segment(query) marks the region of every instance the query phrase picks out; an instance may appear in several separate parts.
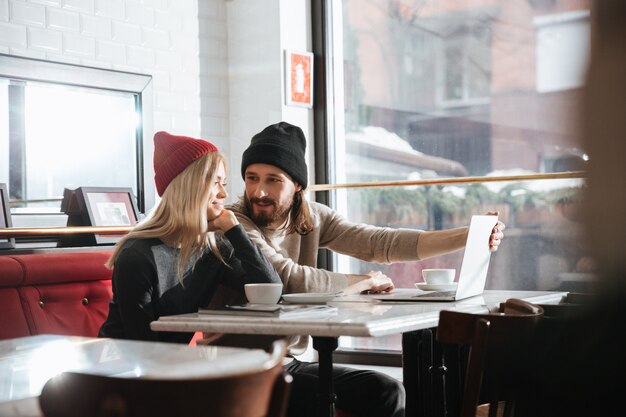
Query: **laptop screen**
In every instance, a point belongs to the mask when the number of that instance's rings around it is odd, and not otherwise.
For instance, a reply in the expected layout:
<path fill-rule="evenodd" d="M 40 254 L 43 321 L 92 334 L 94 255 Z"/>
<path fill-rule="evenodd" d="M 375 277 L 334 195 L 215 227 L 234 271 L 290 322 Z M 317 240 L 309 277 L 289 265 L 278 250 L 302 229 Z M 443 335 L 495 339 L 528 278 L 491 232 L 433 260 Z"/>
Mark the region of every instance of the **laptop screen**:
<path fill-rule="evenodd" d="M 459 299 L 481 294 L 485 286 L 491 253 L 489 249 L 489 238 L 493 229 L 497 222 L 498 217 L 490 215 L 474 215 L 471 220 L 458 282 L 456 298 Z"/>

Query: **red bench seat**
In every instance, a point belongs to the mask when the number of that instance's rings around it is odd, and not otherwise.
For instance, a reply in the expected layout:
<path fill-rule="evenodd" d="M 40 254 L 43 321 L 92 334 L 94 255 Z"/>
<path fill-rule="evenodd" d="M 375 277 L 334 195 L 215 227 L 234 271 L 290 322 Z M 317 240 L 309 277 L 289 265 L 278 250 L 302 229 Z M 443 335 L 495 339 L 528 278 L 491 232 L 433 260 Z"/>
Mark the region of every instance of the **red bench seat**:
<path fill-rule="evenodd" d="M 0 317 L 0 339 L 20 337 L 45 333 L 95 337 L 108 312 L 108 304 L 111 297 L 111 271 L 103 265 L 111 254 L 111 250 L 101 251 L 67 252 L 19 255 L 0 255 L 0 303 L 2 310 Z"/>

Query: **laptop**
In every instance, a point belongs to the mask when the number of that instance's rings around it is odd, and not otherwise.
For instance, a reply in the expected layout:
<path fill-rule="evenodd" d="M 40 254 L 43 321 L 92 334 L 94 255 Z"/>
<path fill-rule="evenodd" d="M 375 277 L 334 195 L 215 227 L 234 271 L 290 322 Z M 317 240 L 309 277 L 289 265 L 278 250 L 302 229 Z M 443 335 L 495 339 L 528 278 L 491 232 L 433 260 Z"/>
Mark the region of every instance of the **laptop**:
<path fill-rule="evenodd" d="M 455 301 L 479 295 L 484 291 L 491 253 L 488 244 L 491 233 L 498 220 L 498 216 L 490 215 L 474 215 L 471 220 L 458 281 L 455 291 L 438 291 L 434 292 L 409 289 L 396 289 L 392 293 L 371 295 L 372 298 L 383 301 L 413 301 L 417 302 L 426 301 Z"/>

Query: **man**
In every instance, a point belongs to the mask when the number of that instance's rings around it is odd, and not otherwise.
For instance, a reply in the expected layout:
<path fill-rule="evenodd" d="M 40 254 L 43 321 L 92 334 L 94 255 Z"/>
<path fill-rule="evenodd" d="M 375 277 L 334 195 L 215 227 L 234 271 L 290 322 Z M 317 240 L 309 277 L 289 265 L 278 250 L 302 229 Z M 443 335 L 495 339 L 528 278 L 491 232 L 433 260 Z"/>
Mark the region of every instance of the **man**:
<path fill-rule="evenodd" d="M 432 232 L 403 229 L 382 228 L 350 222 L 328 207 L 318 203 L 306 201 L 304 194 L 308 181 L 305 158 L 306 140 L 300 128 L 284 121 L 266 128 L 252 138 L 250 145 L 243 154 L 241 171 L 246 187 L 243 199 L 232 208 L 247 233 L 274 266 L 283 281 L 286 293 L 309 292 L 341 292 L 350 293 L 391 291 L 394 287 L 392 281 L 378 270 L 363 274 L 344 274 L 316 268 L 318 248 L 325 248 L 369 262 L 388 263 L 419 260 L 461 249 L 466 242 L 467 228 L 461 228 Z M 359 416 L 404 416 L 404 391 L 402 385 L 391 378 L 375 372 L 354 370 L 335 366 L 333 378 L 338 407 Z M 315 401 L 317 364 L 304 363 L 294 360 L 285 369 L 295 377 L 288 412 L 289 417 L 300 417 L 317 413 L 311 405 Z M 496 251 L 503 236 L 504 225 L 499 222 L 494 229 L 489 242 L 492 250 Z M 309 338 L 302 338 L 290 347 L 291 354 L 298 354 L 304 351 Z"/>

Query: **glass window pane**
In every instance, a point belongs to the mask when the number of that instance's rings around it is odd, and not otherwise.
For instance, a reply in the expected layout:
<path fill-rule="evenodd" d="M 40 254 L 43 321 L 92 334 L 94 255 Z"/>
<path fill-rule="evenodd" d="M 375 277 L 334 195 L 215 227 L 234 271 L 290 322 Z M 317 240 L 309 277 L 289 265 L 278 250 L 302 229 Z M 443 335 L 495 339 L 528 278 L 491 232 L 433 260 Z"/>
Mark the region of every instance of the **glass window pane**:
<path fill-rule="evenodd" d="M 9 119 L 8 96 L 8 80 L 0 79 L 0 156 L 0 183 L 8 184 L 9 182 Z"/>
<path fill-rule="evenodd" d="M 462 100 L 464 95 L 463 93 L 464 87 L 463 83 L 464 79 L 463 75 L 465 71 L 465 63 L 464 61 L 461 47 L 456 45 L 450 45 L 445 48 L 445 58 L 444 62 L 445 78 L 445 100 Z"/>
<path fill-rule="evenodd" d="M 352 188 L 346 191 L 349 203 L 347 213 L 350 220 L 386 227 L 431 230 L 467 226 L 472 214 L 485 214 L 490 210 L 500 210 L 500 219 L 507 225 L 505 241 L 491 261 L 486 289 L 556 290 L 561 286 L 560 275 L 572 272 L 585 272 L 576 264 L 584 255 L 584 248 L 578 244 L 582 226 L 579 219 L 582 179 L 562 179 L 518 182 L 499 182 L 441 186 Z M 372 270 L 381 270 L 393 280 L 396 286 L 410 288 L 421 279 L 421 269 L 429 268 L 460 268 L 463 255 L 463 250 L 447 255 L 415 262 L 388 265 L 372 264 L 344 256 L 339 256 L 339 271 L 364 274 Z"/>
<path fill-rule="evenodd" d="M 518 182 L 502 182 L 441 186 L 352 188 L 339 192 L 347 195 L 347 216 L 350 220 L 386 227 L 434 230 L 468 225 L 471 214 L 484 214 L 491 210 L 500 210 L 500 218 L 507 226 L 503 243 L 491 258 L 486 286 L 487 290 L 543 290 L 588 291 L 594 265 L 583 242 L 580 214 L 583 181 L 578 179 L 561 179 Z M 385 265 L 363 262 L 351 257 L 338 255 L 336 271 L 363 274 L 373 270 L 382 272 L 393 280 L 395 286 L 401 288 L 413 288 L 417 282 L 422 282 L 421 270 L 427 268 L 455 268 L 459 272 L 463 257 L 463 250 L 449 254 L 420 261 Z M 360 339 L 342 338 L 341 347 L 389 350 L 400 350 L 400 336 L 388 338 Z"/>
<path fill-rule="evenodd" d="M 579 11 L 570 11 L 572 12 L 540 16 L 534 19 L 536 31 L 537 81 L 537 90 L 543 92 L 565 90 L 582 86 L 586 71 L 586 63 L 589 57 L 589 40 L 590 34 L 589 30 L 588 13 Z"/>
<path fill-rule="evenodd" d="M 81 186 L 108 186 L 131 187 L 136 191 L 137 179 L 137 163 L 135 130 L 136 125 L 135 100 L 133 94 L 115 93 L 59 86 L 30 83 L 25 86 L 25 180 L 24 200 L 38 200 L 59 199 L 59 203 L 54 204 L 58 210 L 64 188 L 75 188 Z M 31 203 L 27 206 L 50 206 L 49 201 L 38 204 Z"/>
<path fill-rule="evenodd" d="M 342 40 L 345 135 L 338 131 L 336 149 L 346 149 L 345 166 L 337 166 L 337 178 L 348 182 L 450 176 L 553 172 L 582 169 L 586 157 L 576 138 L 581 87 L 589 52 L 589 2 L 543 2 L 540 7 L 533 7 L 532 3 L 488 0 L 474 2 L 406 0 L 342 0 L 343 35 Z M 396 150 L 396 141 L 387 142 L 388 135 L 396 135 L 418 158 L 407 158 L 389 154 Z M 399 170 L 388 170 L 390 164 L 397 165 Z"/>
<path fill-rule="evenodd" d="M 339 123 L 329 149 L 337 154 L 333 182 L 340 183 L 429 179 L 438 177 L 501 176 L 584 170 L 587 157 L 578 140 L 583 81 L 589 56 L 589 1 L 565 2 L 536 2 L 493 0 L 462 2 L 454 0 L 341 0 L 341 8 L 333 14 L 340 17 L 344 30 L 334 45 L 333 58 L 343 60 L 343 65 L 336 66 L 345 104 L 334 117 Z M 579 290 L 593 267 L 580 240 L 581 228 L 577 217 L 582 179 L 537 180 L 521 182 L 489 182 L 444 186 L 350 188 L 335 191 L 335 207 L 352 221 L 384 226 L 434 230 L 467 225 L 471 215 L 498 209 L 507 226 L 505 240 L 491 262 L 487 289 Z M 347 273 L 361 273 L 381 269 L 400 287 L 412 287 L 420 278 L 421 269 L 431 267 L 460 267 L 461 251 L 435 259 L 390 265 L 371 264 L 343 256 L 337 257 L 336 270 Z M 400 338 L 365 339 L 341 338 L 342 348 L 399 350 Z"/>

